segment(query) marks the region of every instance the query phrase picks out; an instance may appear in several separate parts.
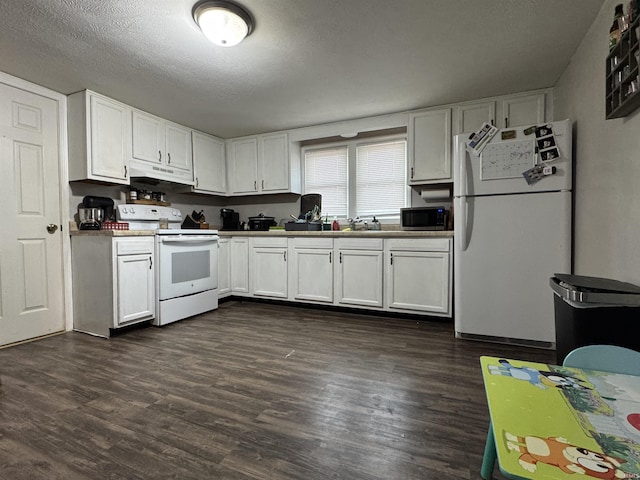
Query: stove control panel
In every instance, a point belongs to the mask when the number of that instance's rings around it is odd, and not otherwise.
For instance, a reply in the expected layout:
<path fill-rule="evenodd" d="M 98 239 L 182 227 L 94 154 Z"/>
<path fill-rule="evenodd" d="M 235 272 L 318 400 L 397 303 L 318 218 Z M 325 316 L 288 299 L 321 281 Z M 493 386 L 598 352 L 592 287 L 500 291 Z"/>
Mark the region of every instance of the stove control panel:
<path fill-rule="evenodd" d="M 171 207 L 135 204 L 122 204 L 117 206 L 118 217 L 119 221 L 138 222 L 152 222 L 157 223 L 161 219 L 167 219 L 168 223 L 182 222 L 182 215 L 180 210 Z"/>

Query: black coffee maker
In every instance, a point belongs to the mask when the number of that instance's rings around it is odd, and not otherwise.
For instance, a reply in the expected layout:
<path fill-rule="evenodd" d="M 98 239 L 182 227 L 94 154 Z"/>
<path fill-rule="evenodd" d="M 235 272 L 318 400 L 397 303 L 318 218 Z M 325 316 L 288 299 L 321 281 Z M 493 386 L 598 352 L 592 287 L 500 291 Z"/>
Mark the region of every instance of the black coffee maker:
<path fill-rule="evenodd" d="M 220 230 L 227 230 L 236 231 L 241 230 L 241 227 L 239 219 L 239 213 L 234 211 L 233 209 L 225 208 L 220 209 L 220 216 L 222 220 L 222 225 Z"/>

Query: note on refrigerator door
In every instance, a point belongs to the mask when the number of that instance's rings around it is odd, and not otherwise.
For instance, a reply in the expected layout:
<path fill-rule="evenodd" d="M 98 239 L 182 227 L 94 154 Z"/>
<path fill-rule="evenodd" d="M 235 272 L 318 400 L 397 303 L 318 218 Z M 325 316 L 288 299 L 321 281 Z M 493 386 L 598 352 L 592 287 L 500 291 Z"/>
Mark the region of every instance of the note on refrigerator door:
<path fill-rule="evenodd" d="M 480 176 L 481 180 L 486 180 L 516 178 L 522 177 L 522 172 L 530 169 L 535 166 L 535 146 L 533 140 L 524 140 L 520 141 L 497 143 L 489 143 L 484 149 L 481 156 L 481 169 Z"/>
<path fill-rule="evenodd" d="M 485 122 L 481 128 L 476 132 L 469 137 L 468 147 L 471 152 L 477 156 L 481 154 L 481 153 L 485 147 L 497 133 L 498 131 L 497 127 Z"/>

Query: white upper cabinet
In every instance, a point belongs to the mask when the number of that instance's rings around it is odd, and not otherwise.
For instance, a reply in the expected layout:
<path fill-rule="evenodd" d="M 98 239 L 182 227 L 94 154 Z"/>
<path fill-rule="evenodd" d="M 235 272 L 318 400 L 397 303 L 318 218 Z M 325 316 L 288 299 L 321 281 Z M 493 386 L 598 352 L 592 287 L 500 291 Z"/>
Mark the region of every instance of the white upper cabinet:
<path fill-rule="evenodd" d="M 215 137 L 194 131 L 192 135 L 194 179 L 195 183 L 191 190 L 197 193 L 206 193 L 220 195 L 226 195 L 226 173 L 225 146 L 223 141 Z"/>
<path fill-rule="evenodd" d="M 483 101 L 460 105 L 456 109 L 456 124 L 454 130 L 454 134 L 469 132 L 474 132 L 480 129 L 485 122 L 490 124 L 495 125 L 496 105 L 496 101 Z"/>
<path fill-rule="evenodd" d="M 502 100 L 502 114 L 500 118 L 502 122 L 499 126 L 506 128 L 516 126 L 531 124 L 538 124 L 546 122 L 545 93 L 519 96 L 512 96 Z"/>
<path fill-rule="evenodd" d="M 258 166 L 258 141 L 257 136 L 239 140 L 232 140 L 229 145 L 228 169 L 231 188 L 229 193 L 237 195 L 258 193 L 258 182 L 257 178 Z"/>
<path fill-rule="evenodd" d="M 290 173 L 289 160 L 288 137 L 286 133 L 283 134 L 278 134 L 261 136 L 259 140 L 260 152 L 259 158 L 260 176 L 260 191 L 265 193 L 290 192 Z"/>
<path fill-rule="evenodd" d="M 408 179 L 410 185 L 451 181 L 452 176 L 451 161 L 451 146 L 452 142 L 451 127 L 451 108 L 435 109 L 411 113 L 409 117 L 408 134 L 408 164 L 409 168 Z"/>
<path fill-rule="evenodd" d="M 68 97 L 69 176 L 69 180 L 89 180 L 120 184 L 129 184 L 129 161 L 131 149 L 131 109 L 125 105 L 90 91 L 82 91 Z"/>
<path fill-rule="evenodd" d="M 289 148 L 288 133 L 277 133 L 228 140 L 227 159 L 227 168 L 230 183 L 229 194 L 234 195 L 265 194 L 270 193 L 300 193 L 299 167 L 292 164 Z"/>
<path fill-rule="evenodd" d="M 550 104 L 551 96 L 544 91 L 493 98 L 459 104 L 455 108 L 454 135 L 462 133 L 469 133 L 477 131 L 485 122 L 492 124 L 500 128 L 543 123 L 552 119 Z"/>
<path fill-rule="evenodd" d="M 133 142 L 131 166 L 133 176 L 142 176 L 181 183 L 193 184 L 192 146 L 190 129 L 144 112 L 134 110 L 132 117 L 132 136 Z"/>

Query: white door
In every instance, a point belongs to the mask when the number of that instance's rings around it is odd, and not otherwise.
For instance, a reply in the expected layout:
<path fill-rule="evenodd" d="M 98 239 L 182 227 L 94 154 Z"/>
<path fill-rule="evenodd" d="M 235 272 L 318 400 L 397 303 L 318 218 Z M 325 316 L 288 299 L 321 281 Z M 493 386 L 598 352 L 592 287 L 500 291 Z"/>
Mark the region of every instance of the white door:
<path fill-rule="evenodd" d="M 248 238 L 242 238 L 232 237 L 230 245 L 231 246 L 230 255 L 231 262 L 230 273 L 230 281 L 231 291 L 235 294 L 249 294 L 249 243 Z"/>
<path fill-rule="evenodd" d="M 293 250 L 294 259 L 292 259 L 293 267 L 292 272 L 293 278 L 294 298 L 300 300 L 314 301 L 331 303 L 333 300 L 333 250 L 325 249 L 301 249 L 297 248 Z"/>
<path fill-rule="evenodd" d="M 397 250 L 389 253 L 386 288 L 389 308 L 439 313 L 449 313 L 449 254 L 444 252 L 408 251 Z"/>
<path fill-rule="evenodd" d="M 117 256 L 117 293 L 115 301 L 117 305 L 118 311 L 115 327 L 146 318 L 152 318 L 155 312 L 154 269 L 153 271 L 152 253 L 136 255 L 123 255 Z"/>
<path fill-rule="evenodd" d="M 283 298 L 287 298 L 287 248 L 270 248 L 254 247 L 252 253 L 252 261 L 251 265 L 252 273 L 252 290 L 254 295 L 261 296 Z"/>
<path fill-rule="evenodd" d="M 0 223 L 3 232 L 0 238 L 0 346 L 64 330 L 62 243 L 60 201 L 58 123 L 58 109 L 56 101 L 0 83 L 0 184 L 3 196 L 3 207 L 0 211 Z M 48 234 L 47 225 L 55 226 L 56 230 Z"/>
<path fill-rule="evenodd" d="M 167 159 L 166 164 L 172 167 L 191 172 L 192 170 L 192 151 L 191 130 L 175 124 L 168 123 L 165 130 Z"/>
<path fill-rule="evenodd" d="M 90 95 L 90 112 L 91 120 L 90 124 L 91 136 L 91 174 L 96 177 L 106 177 L 120 183 L 128 184 L 128 168 L 129 158 L 131 154 L 129 141 L 131 124 L 130 112 L 126 106 L 108 100 L 100 96 Z"/>
<path fill-rule="evenodd" d="M 226 171 L 224 142 L 212 137 L 194 131 L 192 134 L 193 160 L 195 184 L 195 190 L 199 192 L 204 191 L 226 195 Z"/>
<path fill-rule="evenodd" d="M 571 191 L 534 194 L 455 199 L 455 251 L 454 255 L 455 327 L 457 333 L 479 335 L 544 342 L 548 344 L 555 341 L 555 324 L 553 294 L 549 286 L 549 278 L 556 273 L 571 273 Z"/>
<path fill-rule="evenodd" d="M 231 193 L 237 194 L 256 193 L 258 189 L 257 182 L 257 160 L 258 156 L 257 141 L 256 136 L 248 139 L 232 141 L 230 145 L 230 163 L 228 167 L 230 171 Z"/>
<path fill-rule="evenodd" d="M 263 192 L 286 191 L 290 190 L 289 177 L 288 137 L 286 133 L 260 137 L 261 151 L 261 175 L 259 188 Z"/>
<path fill-rule="evenodd" d="M 153 164 L 161 164 L 163 160 L 164 150 L 164 125 L 161 119 L 140 112 L 134 111 L 132 117 L 133 132 L 132 136 L 133 146 L 133 158 L 149 162 Z"/>
<path fill-rule="evenodd" d="M 383 307 L 383 291 L 382 286 L 383 278 L 383 251 L 353 250 L 339 250 L 338 271 L 336 286 L 336 301 L 341 304 L 359 305 L 377 307 Z"/>
<path fill-rule="evenodd" d="M 219 288 L 218 293 L 219 297 L 225 296 L 231 293 L 231 285 L 230 281 L 231 277 L 230 249 L 230 238 L 220 238 L 218 242 L 218 286 Z"/>

